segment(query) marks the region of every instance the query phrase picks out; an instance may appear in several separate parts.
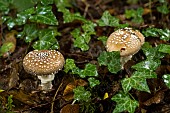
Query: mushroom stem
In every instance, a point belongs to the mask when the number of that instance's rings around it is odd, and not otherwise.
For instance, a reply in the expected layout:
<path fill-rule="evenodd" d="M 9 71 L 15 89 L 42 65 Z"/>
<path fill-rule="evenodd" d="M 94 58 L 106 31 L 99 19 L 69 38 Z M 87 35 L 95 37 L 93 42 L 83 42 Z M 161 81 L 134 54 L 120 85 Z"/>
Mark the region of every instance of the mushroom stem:
<path fill-rule="evenodd" d="M 128 55 L 130 56 L 122 56 L 120 57 L 121 69 L 124 69 L 124 64 L 128 62 L 130 59 L 131 61 L 132 55 Z"/>
<path fill-rule="evenodd" d="M 55 78 L 54 74 L 50 74 L 52 75 L 47 75 L 37 76 L 39 77 L 37 78 L 41 80 L 41 84 L 40 85 L 42 90 L 47 91 L 51 89 L 52 89 L 53 84 L 52 86 L 52 80 L 54 80 L 54 76 Z"/>

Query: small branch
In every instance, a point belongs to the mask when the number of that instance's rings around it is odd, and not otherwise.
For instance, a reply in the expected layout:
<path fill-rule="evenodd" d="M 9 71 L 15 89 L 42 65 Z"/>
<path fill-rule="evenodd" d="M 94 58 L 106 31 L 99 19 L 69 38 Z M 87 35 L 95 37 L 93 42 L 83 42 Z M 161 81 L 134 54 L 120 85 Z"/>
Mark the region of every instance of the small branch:
<path fill-rule="evenodd" d="M 54 108 L 54 102 L 57 95 L 59 91 L 59 90 L 61 87 L 63 83 L 63 82 L 59 85 L 58 89 L 57 89 L 52 101 L 51 106 L 51 112 L 49 113 L 54 113 L 54 110 L 53 112 Z"/>

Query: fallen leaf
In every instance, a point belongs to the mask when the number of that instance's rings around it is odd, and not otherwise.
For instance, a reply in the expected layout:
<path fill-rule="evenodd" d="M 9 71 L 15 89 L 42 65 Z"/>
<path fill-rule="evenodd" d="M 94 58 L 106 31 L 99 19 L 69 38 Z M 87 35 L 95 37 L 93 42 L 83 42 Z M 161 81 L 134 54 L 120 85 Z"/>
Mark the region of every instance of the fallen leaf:
<path fill-rule="evenodd" d="M 73 94 L 74 96 L 73 89 L 76 88 L 78 86 L 86 86 L 87 84 L 87 82 L 81 79 L 77 79 L 79 80 L 75 80 L 75 81 L 68 84 L 65 89 L 63 95 L 64 100 L 68 101 L 73 99 Z"/>
<path fill-rule="evenodd" d="M 160 90 L 161 91 L 157 91 L 154 96 L 143 103 L 144 105 L 149 106 L 152 104 L 157 104 L 161 102 L 163 100 L 164 96 L 164 91 Z"/>
<path fill-rule="evenodd" d="M 79 106 L 80 105 L 76 104 L 71 105 L 73 104 L 67 104 L 67 105 L 63 107 L 60 111 L 60 113 L 79 113 Z"/>

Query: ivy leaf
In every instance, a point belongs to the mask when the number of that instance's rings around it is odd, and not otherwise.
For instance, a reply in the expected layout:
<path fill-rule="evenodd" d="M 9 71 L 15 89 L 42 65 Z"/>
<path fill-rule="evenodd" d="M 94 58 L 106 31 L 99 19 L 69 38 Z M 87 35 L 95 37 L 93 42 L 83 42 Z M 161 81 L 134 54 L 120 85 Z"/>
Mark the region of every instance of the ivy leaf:
<path fill-rule="evenodd" d="M 143 8 L 140 7 L 136 10 L 132 9 L 130 10 L 126 10 L 125 13 L 126 18 L 130 19 L 131 17 L 132 19 L 132 21 L 136 23 L 142 23 L 144 21 L 142 16 L 143 12 Z"/>
<path fill-rule="evenodd" d="M 35 13 L 34 8 L 30 8 L 28 9 L 27 9 L 17 14 L 17 18 L 15 19 L 15 23 L 18 25 L 22 25 L 26 23 L 28 18 L 33 14 Z"/>
<path fill-rule="evenodd" d="M 121 70 L 120 57 L 120 53 L 118 52 L 109 52 L 103 51 L 105 52 L 102 52 L 98 58 L 97 57 L 100 66 L 103 65 L 108 66 L 108 68 L 111 73 L 115 73 L 115 74 L 119 71 Z"/>
<path fill-rule="evenodd" d="M 95 29 L 93 28 L 97 25 L 95 23 L 88 21 L 82 26 L 82 30 L 83 28 L 84 33 L 81 32 L 79 28 L 74 29 L 71 33 L 74 38 L 75 38 L 74 43 L 74 47 L 78 47 L 79 48 L 83 51 L 87 51 L 89 49 L 89 45 L 88 44 L 91 38 L 92 37 L 90 36 L 95 34 Z"/>
<path fill-rule="evenodd" d="M 100 25 L 98 26 L 112 26 L 116 27 L 119 26 L 119 19 L 111 15 L 110 15 L 109 11 L 105 11 L 102 16 L 100 20 L 99 20 L 96 22 Z"/>
<path fill-rule="evenodd" d="M 98 40 L 102 41 L 103 45 L 106 45 L 107 39 L 107 37 L 105 36 L 101 36 L 97 38 Z"/>
<path fill-rule="evenodd" d="M 160 29 L 159 33 L 160 35 L 160 39 L 167 41 L 169 41 L 170 39 L 170 29 L 163 29 L 165 30 Z"/>
<path fill-rule="evenodd" d="M 71 7 L 71 4 L 69 0 L 54 0 L 57 7 L 60 9 L 60 8 Z"/>
<path fill-rule="evenodd" d="M 163 74 L 163 79 L 166 85 L 170 88 L 170 74 L 165 74 L 164 76 Z"/>
<path fill-rule="evenodd" d="M 96 33 L 94 28 L 96 25 L 96 24 L 90 21 L 87 21 L 82 27 L 83 30 L 86 34 L 91 35 L 95 35 Z"/>
<path fill-rule="evenodd" d="M 157 78 L 156 73 L 153 72 L 148 70 L 149 71 L 135 71 L 131 77 L 129 78 L 125 78 L 121 81 L 122 87 L 125 93 L 126 93 L 132 89 L 132 88 L 136 89 L 140 91 L 145 91 L 150 93 L 150 91 L 147 84 L 146 79 L 152 78 L 156 78 L 156 76 Z"/>
<path fill-rule="evenodd" d="M 27 43 L 32 41 L 36 39 L 38 37 L 38 33 L 39 31 L 36 26 L 35 24 L 27 24 L 24 26 L 24 30 L 17 35 L 18 38 L 24 38 L 25 42 L 27 42 Z"/>
<path fill-rule="evenodd" d="M 87 76 L 98 76 L 98 71 L 97 73 L 96 65 L 94 65 L 89 63 L 85 65 L 85 69 L 83 70 L 81 70 L 80 74 L 79 74 L 81 78 L 85 78 Z"/>
<path fill-rule="evenodd" d="M 168 14 L 170 11 L 167 5 L 168 4 L 164 4 L 162 5 L 157 7 L 158 12 L 162 13 L 163 14 Z"/>
<path fill-rule="evenodd" d="M 2 14 L 8 14 L 9 10 L 10 3 L 11 5 L 13 2 L 13 0 L 0 0 L 0 10 Z"/>
<path fill-rule="evenodd" d="M 148 59 L 158 59 L 163 58 L 165 54 L 160 52 L 159 50 L 160 46 L 159 44 L 157 47 L 153 47 L 153 49 L 151 45 L 148 44 L 150 43 L 145 43 L 142 47 L 142 49 Z"/>
<path fill-rule="evenodd" d="M 122 92 L 117 93 L 119 94 L 114 95 L 111 99 L 117 103 L 116 107 L 112 113 L 119 113 L 124 111 L 128 111 L 130 113 L 134 113 L 137 106 L 138 108 L 139 104 L 138 101 L 134 100 L 133 100 L 129 97 L 130 96 Z"/>
<path fill-rule="evenodd" d="M 91 94 L 88 90 L 87 92 L 83 86 L 78 86 L 77 88 L 73 89 L 74 95 L 74 99 L 78 101 L 80 101 L 89 102 L 91 99 Z"/>
<path fill-rule="evenodd" d="M 73 13 L 75 14 L 71 13 L 70 12 L 70 11 L 64 7 L 60 7 L 59 6 L 58 11 L 63 13 L 64 23 L 68 23 L 74 21 L 75 20 L 79 20 L 83 22 L 84 22 L 88 21 L 78 13 Z"/>
<path fill-rule="evenodd" d="M 60 35 L 60 33 L 59 33 L 54 29 L 43 29 L 45 30 L 40 30 L 39 35 L 39 40 L 35 42 L 34 41 L 33 48 L 38 50 L 47 49 L 58 49 L 59 47 L 58 41 L 56 40 L 55 36 Z M 54 47 L 58 47 L 56 48 L 51 48 L 53 45 L 57 45 Z"/>
<path fill-rule="evenodd" d="M 100 81 L 95 79 L 96 78 L 91 77 L 89 78 L 88 79 L 89 83 L 91 88 L 95 87 L 95 86 L 100 84 Z"/>
<path fill-rule="evenodd" d="M 88 44 L 91 38 L 91 36 L 86 32 L 81 34 L 80 29 L 76 28 L 77 29 L 74 29 L 71 33 L 75 39 L 74 42 L 74 47 L 78 47 L 79 48 L 83 51 L 87 51 L 89 48 Z"/>
<path fill-rule="evenodd" d="M 150 37 L 148 36 L 154 37 L 158 37 L 159 36 L 158 29 L 156 28 L 147 28 L 147 29 L 142 31 L 142 33 L 143 33 L 145 37 Z"/>
<path fill-rule="evenodd" d="M 13 0 L 13 4 L 11 5 L 18 11 L 16 12 L 20 12 L 23 11 L 32 7 L 34 7 L 35 4 L 37 4 L 38 0 Z"/>
<path fill-rule="evenodd" d="M 170 55 L 170 45 L 162 44 L 161 43 L 159 50 L 159 52 L 165 53 L 169 53 Z"/>
<path fill-rule="evenodd" d="M 45 5 L 53 4 L 53 0 L 41 0 L 41 2 L 44 6 Z"/>
<path fill-rule="evenodd" d="M 131 67 L 139 71 L 148 70 L 152 71 L 156 70 L 159 65 L 160 67 L 161 61 L 158 59 L 146 59 L 146 60 L 136 64 L 137 65 L 134 65 Z"/>
<path fill-rule="evenodd" d="M 70 70 L 73 74 L 79 74 L 80 73 L 80 69 L 77 67 L 76 66 L 74 62 L 74 59 L 66 59 L 66 62 L 64 66 L 64 70 L 67 74 Z"/>
<path fill-rule="evenodd" d="M 52 7 L 50 6 L 42 6 L 38 5 L 36 8 L 35 15 L 30 16 L 30 18 L 29 19 L 33 22 L 41 23 L 45 24 L 54 25 L 58 25 L 58 22 L 55 16 L 52 11 Z"/>
<path fill-rule="evenodd" d="M 151 28 L 147 28 L 147 29 L 142 31 L 142 32 L 145 36 L 146 37 L 151 37 L 149 36 L 154 37 L 161 37 L 159 38 L 166 41 L 170 40 L 170 30 L 169 29 L 165 29 Z"/>
<path fill-rule="evenodd" d="M 56 41 L 56 39 L 53 39 L 53 43 L 52 42 L 48 42 L 49 41 L 39 40 L 34 42 L 32 46 L 33 48 L 37 50 L 48 50 L 48 49 L 58 49 L 58 42 Z M 55 45 L 54 47 L 53 45 Z M 54 43 L 56 43 L 54 44 Z M 52 41 L 52 40 L 51 41 Z"/>

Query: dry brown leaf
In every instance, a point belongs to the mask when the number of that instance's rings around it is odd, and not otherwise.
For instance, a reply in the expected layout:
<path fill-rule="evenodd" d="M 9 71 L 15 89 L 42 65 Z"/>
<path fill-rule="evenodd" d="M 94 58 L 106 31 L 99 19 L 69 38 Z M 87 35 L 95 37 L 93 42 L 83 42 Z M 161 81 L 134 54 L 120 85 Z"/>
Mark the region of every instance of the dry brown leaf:
<path fill-rule="evenodd" d="M 39 101 L 39 99 L 37 95 L 33 95 L 24 93 L 24 91 L 22 90 L 10 90 L 8 93 L 11 95 L 13 95 L 13 98 L 18 100 L 23 103 L 29 105 L 37 105 L 37 104 Z"/>
<path fill-rule="evenodd" d="M 79 113 L 79 106 L 80 105 L 76 104 L 71 105 L 73 104 L 67 104 L 67 105 L 63 107 L 60 111 L 60 113 Z"/>
<path fill-rule="evenodd" d="M 151 9 L 147 8 L 144 8 L 143 15 L 145 15 L 151 12 Z"/>
<path fill-rule="evenodd" d="M 73 94 L 74 96 L 73 89 L 76 88 L 78 86 L 86 86 L 87 84 L 87 82 L 81 79 L 77 79 L 79 80 L 75 80 L 75 81 L 68 84 L 65 89 L 63 95 L 64 100 L 68 101 L 73 99 Z"/>
<path fill-rule="evenodd" d="M 157 104 L 161 102 L 163 100 L 164 96 L 164 91 L 160 90 L 161 91 L 157 91 L 154 96 L 143 103 L 144 105 L 149 106 L 152 104 Z"/>

